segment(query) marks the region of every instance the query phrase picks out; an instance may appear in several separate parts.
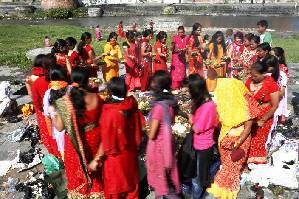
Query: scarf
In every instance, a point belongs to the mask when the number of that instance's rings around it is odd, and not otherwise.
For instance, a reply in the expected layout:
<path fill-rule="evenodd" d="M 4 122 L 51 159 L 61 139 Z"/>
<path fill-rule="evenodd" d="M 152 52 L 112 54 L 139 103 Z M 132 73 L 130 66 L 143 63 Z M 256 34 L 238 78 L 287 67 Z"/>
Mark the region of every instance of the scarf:
<path fill-rule="evenodd" d="M 54 90 L 58 90 L 64 88 L 68 86 L 68 83 L 65 81 L 51 81 L 49 85 L 49 89 L 50 88 Z"/>
<path fill-rule="evenodd" d="M 90 190 L 91 186 L 91 179 L 88 173 L 87 161 L 86 158 L 83 146 L 83 143 L 81 138 L 79 129 L 77 121 L 76 113 L 70 97 L 68 93 L 65 96 L 57 100 L 56 103 L 57 108 L 61 116 L 63 122 L 65 126 L 66 131 L 69 135 L 71 139 L 73 145 L 79 157 L 81 165 L 88 183 L 88 187 Z"/>

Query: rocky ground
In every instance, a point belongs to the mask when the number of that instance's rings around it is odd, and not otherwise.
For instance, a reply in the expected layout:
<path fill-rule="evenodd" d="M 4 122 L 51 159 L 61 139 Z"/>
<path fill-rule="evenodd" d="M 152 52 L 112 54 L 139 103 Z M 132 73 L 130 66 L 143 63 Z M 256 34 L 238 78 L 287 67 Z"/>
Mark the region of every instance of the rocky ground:
<path fill-rule="evenodd" d="M 17 123 L 8 123 L 4 121 L 0 121 L 0 161 L 5 160 L 13 160 L 17 154 L 17 150 L 25 151 L 30 148 L 30 143 L 26 141 L 13 143 L 7 140 L 7 135 L 11 132 L 15 130 L 24 125 L 24 120 Z M 293 126 L 299 126 L 299 64 L 289 64 L 290 76 L 290 80 L 288 90 L 288 96 L 289 108 L 291 111 L 291 118 L 293 122 Z M 16 192 L 11 193 L 7 192 L 7 187 L 3 187 L 3 183 L 7 181 L 8 177 L 11 177 L 15 179 L 18 178 L 21 182 L 25 180 L 30 170 L 35 173 L 42 172 L 43 169 L 41 165 L 39 165 L 28 171 L 20 172 L 20 173 L 15 170 L 11 170 L 4 176 L 0 177 L 0 198 L 4 198 L 11 199 L 13 198 L 18 199 L 24 197 L 22 193 Z M 23 82 L 25 74 L 19 69 L 5 66 L 0 66 L 0 81 L 9 81 L 17 83 L 16 80 Z M 271 199 L 274 198 L 288 198 L 292 199 L 299 198 L 299 194 L 298 191 L 283 189 L 279 196 L 274 195 L 273 192 L 266 188 L 264 190 L 265 194 L 265 198 Z M 28 95 L 20 95 L 23 88 L 25 87 L 22 85 L 16 85 L 12 87 L 14 92 L 19 91 L 12 96 L 12 97 L 16 99 L 19 105 L 27 103 L 31 101 Z M 250 190 L 251 184 L 247 183 L 242 189 L 240 193 L 238 198 L 245 199 L 251 198 L 255 198 L 255 194 Z"/>

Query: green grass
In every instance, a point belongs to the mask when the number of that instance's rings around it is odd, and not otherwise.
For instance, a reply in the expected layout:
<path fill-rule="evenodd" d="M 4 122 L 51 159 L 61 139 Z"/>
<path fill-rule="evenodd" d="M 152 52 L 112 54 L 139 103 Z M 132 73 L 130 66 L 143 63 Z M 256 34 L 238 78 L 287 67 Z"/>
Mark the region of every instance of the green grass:
<path fill-rule="evenodd" d="M 73 36 L 79 41 L 81 34 L 86 31 L 93 33 L 94 31 L 93 29 L 81 27 L 74 26 L 40 25 L 4 25 L 0 24 L 0 66 L 2 65 L 17 66 L 23 69 L 28 69 L 31 65 L 31 61 L 27 60 L 26 55 L 25 57 L 27 51 L 34 48 L 43 47 L 44 43 L 44 38 L 46 35 L 50 36 L 52 44 L 57 38 L 65 38 L 69 36 Z M 296 50 L 299 50 L 299 33 L 283 37 L 278 34 L 273 34 L 273 45 L 282 47 L 285 49 L 287 56 L 287 61 L 290 62 L 299 63 L 299 55 Z M 98 42 L 93 41 L 92 44 L 95 50 L 96 54 L 102 53 L 105 40 Z M 104 38 L 107 38 L 107 32 L 104 32 Z M 170 43 L 171 34 L 168 38 L 169 45 Z"/>

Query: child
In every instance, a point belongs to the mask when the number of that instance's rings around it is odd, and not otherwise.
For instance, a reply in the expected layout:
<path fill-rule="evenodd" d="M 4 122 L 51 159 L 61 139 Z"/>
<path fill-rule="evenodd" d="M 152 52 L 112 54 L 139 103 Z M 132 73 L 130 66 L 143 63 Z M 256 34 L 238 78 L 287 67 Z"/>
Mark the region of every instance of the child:
<path fill-rule="evenodd" d="M 51 47 L 50 40 L 48 36 L 45 36 L 44 42 L 44 46 L 47 47 Z"/>
<path fill-rule="evenodd" d="M 261 43 L 265 43 L 266 42 L 270 44 L 271 47 L 272 43 L 272 37 L 270 32 L 267 32 L 268 24 L 269 23 L 265 20 L 262 20 L 257 23 L 258 28 L 257 30 L 260 35 L 260 41 Z"/>
<path fill-rule="evenodd" d="M 100 27 L 98 24 L 95 29 L 95 35 L 96 41 L 98 41 L 102 40 L 102 33 L 101 32 Z"/>
<path fill-rule="evenodd" d="M 228 46 L 232 44 L 234 40 L 233 35 L 233 30 L 231 29 L 227 29 L 226 32 L 226 41 L 225 42 L 226 46 Z"/>
<path fill-rule="evenodd" d="M 150 113 L 149 122 L 150 129 L 148 133 L 149 140 L 147 145 L 146 154 L 147 159 L 146 162 L 148 183 L 154 190 L 156 198 L 165 197 L 169 196 L 171 198 L 180 193 L 180 187 L 176 157 L 175 156 L 175 150 L 171 128 L 178 105 L 174 97 L 170 92 L 171 84 L 171 79 L 169 73 L 165 71 L 157 71 L 152 78 L 151 86 L 153 93 L 152 109 Z"/>
<path fill-rule="evenodd" d="M 276 47 L 272 49 L 272 53 L 277 57 L 279 64 L 279 76 L 278 83 L 280 87 L 280 95 L 281 99 L 278 108 L 275 113 L 275 117 L 276 116 L 278 117 L 273 119 L 280 120 L 278 121 L 282 124 L 285 124 L 286 120 L 286 119 L 289 115 L 289 111 L 287 108 L 287 93 L 288 75 L 289 77 L 287 65 L 286 63 L 284 49 L 280 47 Z"/>

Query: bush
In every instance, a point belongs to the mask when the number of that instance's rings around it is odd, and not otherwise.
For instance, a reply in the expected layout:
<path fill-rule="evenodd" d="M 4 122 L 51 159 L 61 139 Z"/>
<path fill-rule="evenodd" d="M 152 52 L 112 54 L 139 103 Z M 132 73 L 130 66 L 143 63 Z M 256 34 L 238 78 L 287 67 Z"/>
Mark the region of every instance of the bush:
<path fill-rule="evenodd" d="M 86 17 L 87 15 L 87 8 L 78 8 L 71 10 L 73 17 L 77 18 L 82 17 Z"/>
<path fill-rule="evenodd" d="M 47 16 L 48 18 L 57 19 L 67 19 L 73 16 L 73 14 L 71 10 L 69 9 L 62 8 L 59 8 L 55 9 L 50 9 L 47 11 L 45 12 L 47 12 Z"/>

